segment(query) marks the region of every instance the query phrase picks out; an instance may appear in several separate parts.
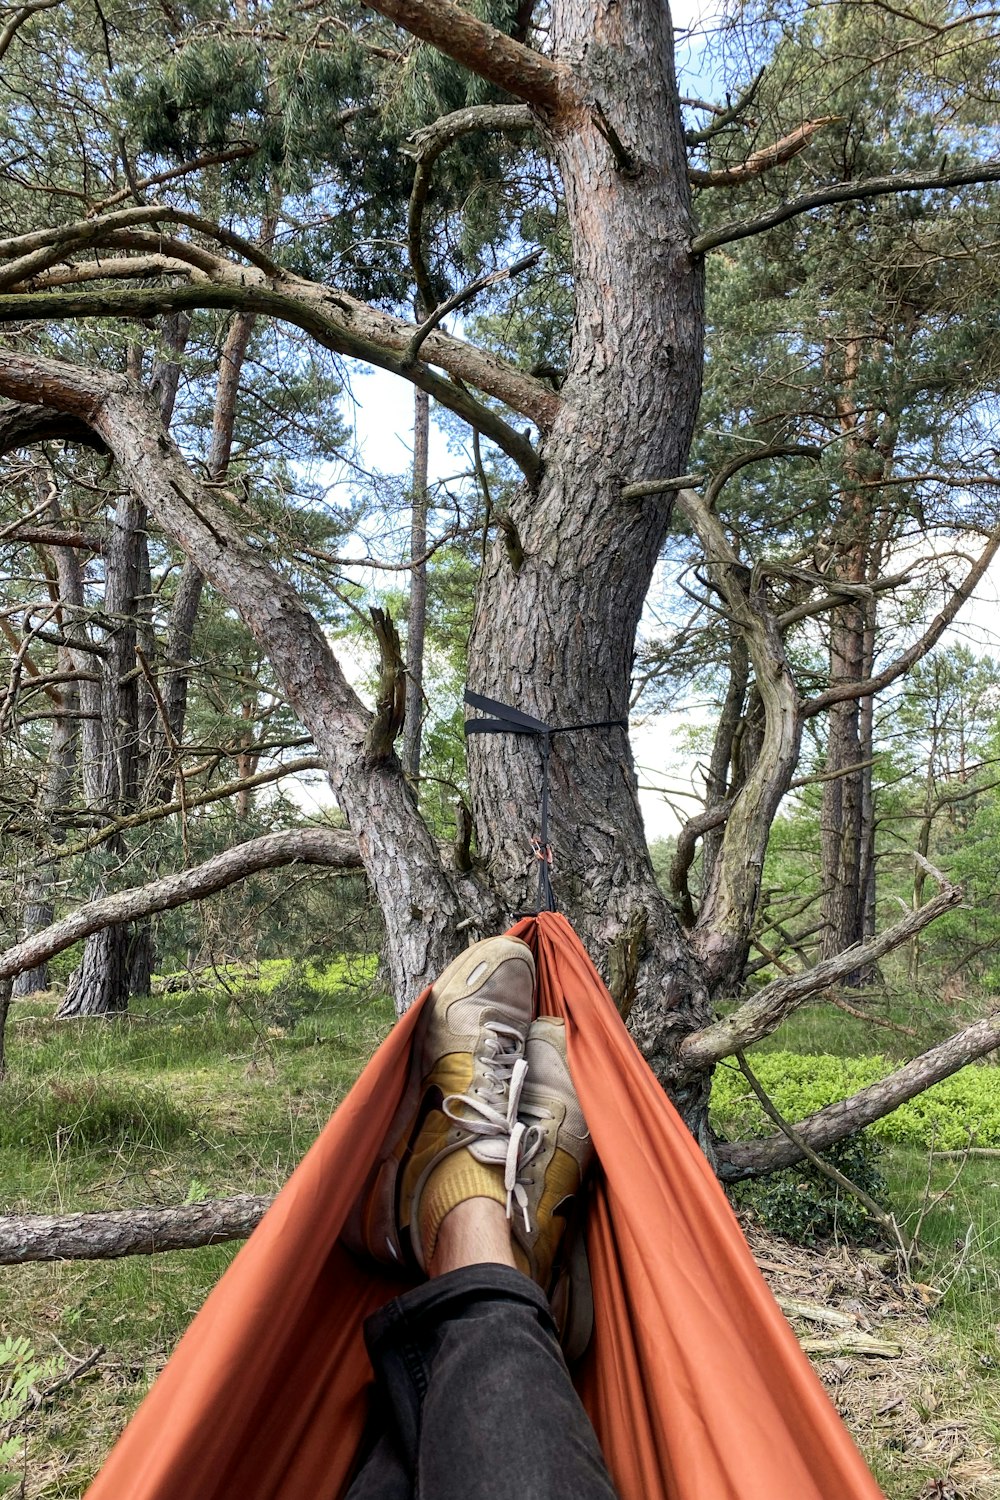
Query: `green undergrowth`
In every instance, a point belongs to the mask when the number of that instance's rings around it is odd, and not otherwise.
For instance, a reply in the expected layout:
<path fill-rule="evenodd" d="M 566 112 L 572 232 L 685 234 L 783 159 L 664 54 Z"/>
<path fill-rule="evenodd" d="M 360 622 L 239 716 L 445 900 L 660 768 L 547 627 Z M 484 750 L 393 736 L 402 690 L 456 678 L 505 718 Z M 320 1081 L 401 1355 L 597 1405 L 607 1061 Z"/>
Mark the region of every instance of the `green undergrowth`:
<path fill-rule="evenodd" d="M 8 1029 L 8 1077 L 0 1087 L 0 1213 L 65 1212 L 175 1203 L 238 1193 L 273 1193 L 283 1184 L 393 1022 L 392 1003 L 379 987 L 374 959 L 349 957 L 322 964 L 263 963 L 255 973 L 224 971 L 199 990 L 158 992 L 118 1020 L 58 1021 L 55 997 L 14 1003 Z M 107 1349 L 92 1373 L 72 1383 L 32 1425 L 27 1438 L 26 1495 L 52 1500 L 77 1500 L 184 1329 L 239 1247 L 224 1246 L 106 1262 L 1 1267 L 0 1337 L 29 1338 L 39 1360 L 84 1358 L 100 1344 Z"/>
<path fill-rule="evenodd" d="M 969 1066 L 923 1092 L 868 1128 L 871 1136 L 879 1142 L 904 1144 L 928 1150 L 962 1149 L 971 1142 L 980 1147 L 1000 1148 L 1000 1068 L 989 1063 Z M 753 1070 L 780 1113 L 792 1123 L 883 1078 L 894 1069 L 892 1061 L 883 1056 L 847 1057 L 824 1054 L 803 1055 L 788 1051 L 772 1052 L 754 1051 L 751 1060 Z M 773 1129 L 740 1070 L 729 1064 L 716 1070 L 712 1098 L 714 1119 L 725 1135 L 741 1137 L 773 1133 Z"/>
<path fill-rule="evenodd" d="M 56 1212 L 163 1204 L 243 1192 L 271 1193 L 282 1185 L 393 1021 L 391 1001 L 380 991 L 374 960 L 345 958 L 321 966 L 277 961 L 203 977 L 203 988 L 160 992 L 119 1020 L 57 1021 L 55 997 L 14 1003 L 8 1034 L 10 1076 L 0 1088 L 0 1213 Z M 0 1338 L 27 1338 L 38 1362 L 81 1359 L 103 1344 L 105 1351 L 92 1372 L 68 1385 L 30 1424 L 23 1467 L 28 1500 L 79 1500 L 111 1443 L 239 1246 L 233 1245 L 107 1262 L 1 1268 Z M 928 1141 L 965 1143 L 970 1127 L 984 1146 L 1000 1128 L 989 1104 L 1000 1070 L 973 1067 L 916 1107 L 878 1147 L 875 1190 L 901 1217 L 920 1220 L 924 1256 L 917 1273 L 934 1289 L 936 1318 L 968 1353 L 986 1412 L 997 1388 L 995 1331 L 1000 1321 L 1000 1251 L 994 1213 L 999 1162 L 972 1159 L 954 1185 L 955 1162 L 934 1157 L 928 1176 Z M 892 1069 L 889 1053 L 838 1058 L 755 1049 L 754 1066 L 782 1111 L 795 1118 Z M 818 1220 L 793 1173 L 767 1184 L 789 1231 L 803 1239 L 845 1234 L 853 1206 L 835 1200 Z M 729 1134 L 770 1131 L 740 1074 L 718 1069 L 715 1122 Z M 870 1148 L 850 1142 L 843 1164 L 851 1176 L 862 1170 L 850 1151 Z M 911 1500 L 909 1490 L 886 1487 L 891 1500 Z M 862 1223 L 852 1238 L 869 1235 Z"/>

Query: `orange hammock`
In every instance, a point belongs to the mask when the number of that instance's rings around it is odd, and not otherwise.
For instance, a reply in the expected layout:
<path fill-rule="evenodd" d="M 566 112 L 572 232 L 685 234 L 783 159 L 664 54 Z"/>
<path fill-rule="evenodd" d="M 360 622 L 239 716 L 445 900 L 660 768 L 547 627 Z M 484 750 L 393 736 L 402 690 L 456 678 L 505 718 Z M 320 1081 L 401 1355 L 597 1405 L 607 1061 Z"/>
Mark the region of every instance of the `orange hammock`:
<path fill-rule="evenodd" d="M 729 1206 L 705 1159 L 640 1056 L 580 942 L 562 915 L 545 912 L 512 928 L 536 953 L 540 1012 L 566 1017 L 570 1066 L 602 1166 L 588 1218 L 588 1246 L 595 1292 L 596 1332 L 576 1381 L 622 1500 L 879 1500 L 880 1493 L 762 1279 Z M 347 1487 L 365 1420 L 369 1366 L 362 1339 L 362 1320 L 403 1286 L 357 1264 L 336 1240 L 401 1096 L 419 1001 L 393 1030 L 200 1311 L 90 1490 L 86 1500 L 335 1500 Z"/>

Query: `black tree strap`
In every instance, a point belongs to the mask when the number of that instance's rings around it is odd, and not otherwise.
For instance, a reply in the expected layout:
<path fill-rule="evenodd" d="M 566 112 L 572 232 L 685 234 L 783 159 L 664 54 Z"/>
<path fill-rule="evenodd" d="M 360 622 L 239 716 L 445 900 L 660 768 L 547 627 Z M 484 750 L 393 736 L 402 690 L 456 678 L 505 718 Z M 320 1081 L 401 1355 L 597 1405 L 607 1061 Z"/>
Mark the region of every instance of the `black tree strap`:
<path fill-rule="evenodd" d="M 539 833 L 531 842 L 539 867 L 539 908 L 552 911 L 556 909 L 551 879 L 552 851 L 549 841 L 549 814 L 550 792 L 549 764 L 552 740 L 555 735 L 581 730 L 614 727 L 628 728 L 627 719 L 608 719 L 561 726 L 551 726 L 523 711 L 473 692 L 466 687 L 464 698 L 467 705 L 492 716 L 488 718 L 466 718 L 464 727 L 467 735 L 475 733 L 523 735 L 538 738 L 541 753 L 542 769 Z"/>

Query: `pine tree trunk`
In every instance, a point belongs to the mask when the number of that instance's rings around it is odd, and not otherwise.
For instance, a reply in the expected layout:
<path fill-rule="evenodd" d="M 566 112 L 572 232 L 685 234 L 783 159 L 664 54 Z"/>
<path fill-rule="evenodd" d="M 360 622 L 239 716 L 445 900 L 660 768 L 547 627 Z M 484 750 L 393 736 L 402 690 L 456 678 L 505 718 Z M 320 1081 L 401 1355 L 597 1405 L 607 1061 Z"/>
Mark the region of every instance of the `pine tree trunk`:
<path fill-rule="evenodd" d="M 83 959 L 71 977 L 59 1014 L 61 1018 L 92 1016 L 112 1016 L 127 1013 L 131 983 L 132 929 L 126 924 L 116 924 L 92 935 L 86 940 Z"/>
<path fill-rule="evenodd" d="M 0 979 L 0 1082 L 4 1078 L 6 1070 L 6 1053 L 5 1049 L 6 1037 L 6 1027 L 11 1000 L 12 986 L 10 979 Z"/>
<path fill-rule="evenodd" d="M 45 780 L 37 811 L 40 823 L 47 836 L 58 842 L 61 835 L 60 827 L 51 816 L 65 805 L 75 767 L 76 725 L 71 715 L 80 700 L 71 684 L 63 688 L 64 712 L 54 718 L 48 753 Z M 49 925 L 53 920 L 54 906 L 50 893 L 54 876 L 54 867 L 49 861 L 35 865 L 28 878 L 24 911 L 20 925 L 21 937 L 29 936 Z M 12 992 L 15 998 L 24 998 L 49 988 L 47 963 L 17 975 Z"/>
<path fill-rule="evenodd" d="M 671 506 L 664 496 L 624 503 L 620 492 L 625 481 L 683 474 L 701 388 L 702 273 L 685 248 L 690 225 L 684 144 L 674 77 L 671 23 L 667 8 L 653 0 L 631 0 L 597 15 L 578 0 L 557 0 L 552 12 L 555 55 L 573 59 L 635 160 L 622 170 L 593 116 L 584 110 L 552 142 L 562 173 L 576 272 L 577 306 L 563 410 L 544 446 L 540 489 L 512 508 L 525 559 L 516 572 L 505 547 L 497 542 L 486 557 L 469 650 L 469 687 L 517 706 L 557 727 L 586 721 L 627 720 L 635 634 L 652 572 L 667 531 Z M 616 725 L 556 736 L 551 759 L 553 876 L 557 898 L 599 963 L 634 922 L 646 933 L 631 1011 L 632 1027 L 649 1058 L 669 1076 L 676 1011 L 688 1009 L 687 1026 L 705 1011 L 705 995 L 672 911 L 658 890 L 649 861 L 627 728 Z M 473 807 L 480 853 L 509 915 L 537 902 L 531 838 L 538 833 L 540 758 L 537 741 L 478 735 L 469 744 Z M 672 1075 L 675 1096 L 685 1104 L 685 1080 Z M 689 1101 L 694 1118 L 700 1109 L 700 1083 Z"/>
<path fill-rule="evenodd" d="M 102 660 L 101 726 L 100 764 L 92 770 L 96 805 L 111 818 L 135 807 L 139 696 L 136 657 L 135 605 L 139 576 L 139 537 L 145 509 L 133 495 L 127 493 L 118 504 L 105 550 L 105 609 L 112 622 L 106 636 L 107 655 Z M 59 1016 L 119 1014 L 128 1010 L 132 940 L 130 929 L 115 927 L 87 938 L 82 963 L 71 977 Z M 119 837 L 107 847 L 109 853 L 122 860 L 128 851 Z M 104 894 L 102 886 L 94 894 Z"/>
<path fill-rule="evenodd" d="M 871 697 L 847 700 L 829 709 L 826 771 L 843 773 L 824 783 L 821 808 L 822 957 L 831 957 L 870 937 L 874 931 L 875 879 L 874 854 L 874 814 L 872 788 L 873 704 Z M 831 681 L 860 680 L 871 673 L 871 630 L 863 606 L 851 606 L 838 611 L 831 625 Z M 872 972 L 858 970 L 845 981 L 852 986 L 870 982 Z"/>
<path fill-rule="evenodd" d="M 73 717 L 77 711 L 94 712 L 99 692 L 96 682 L 77 683 L 67 682 L 60 690 L 63 711 L 53 721 L 44 784 L 37 811 L 44 839 L 62 843 L 65 836 L 63 826 L 51 816 L 65 806 L 75 773 L 79 722 Z M 72 548 L 54 546 L 47 549 L 54 563 L 62 611 L 63 633 L 70 639 L 79 639 L 84 630 L 74 612 L 82 606 L 83 594 L 79 558 Z M 37 864 L 28 877 L 24 913 L 20 926 L 21 936 L 31 936 L 52 922 L 55 910 L 50 894 L 56 867 L 47 862 Z M 48 965 L 44 964 L 16 976 L 13 986 L 14 998 L 23 998 L 48 989 Z M 58 658 L 59 672 L 92 671 L 94 658 L 76 655 L 71 648 L 59 647 Z M 56 528 L 62 527 L 63 517 L 57 498 L 52 498 L 46 515 Z M 89 733 L 84 719 L 84 744 Z"/>

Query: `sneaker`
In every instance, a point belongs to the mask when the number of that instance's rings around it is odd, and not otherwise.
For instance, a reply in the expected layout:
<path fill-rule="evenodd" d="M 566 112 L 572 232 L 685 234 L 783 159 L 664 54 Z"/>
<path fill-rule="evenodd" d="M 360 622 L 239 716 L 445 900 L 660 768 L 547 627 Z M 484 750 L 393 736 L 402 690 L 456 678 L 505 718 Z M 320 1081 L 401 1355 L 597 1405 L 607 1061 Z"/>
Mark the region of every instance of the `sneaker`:
<path fill-rule="evenodd" d="M 521 1093 L 518 1117 L 525 1129 L 519 1146 L 516 1179 L 512 1185 L 513 1238 L 531 1276 L 550 1297 L 567 1359 L 579 1358 L 589 1342 L 593 1324 L 593 1303 L 583 1229 L 582 1195 L 583 1181 L 594 1156 L 591 1138 L 570 1075 L 566 1057 L 565 1023 L 547 1016 L 531 1023 L 526 1048 L 528 1075 Z"/>
<path fill-rule="evenodd" d="M 516 1131 L 518 1105 L 526 1076 L 525 1042 L 534 1007 L 534 962 L 529 948 L 519 940 L 496 936 L 469 947 L 435 982 L 414 1035 L 409 1075 L 404 1095 L 368 1182 L 343 1232 L 342 1239 L 349 1248 L 387 1265 L 427 1267 L 420 1232 L 420 1197 L 432 1171 L 449 1155 L 464 1148 L 481 1165 L 499 1169 L 498 1179 L 513 1175 L 507 1159 L 513 1159 L 524 1131 Z"/>

